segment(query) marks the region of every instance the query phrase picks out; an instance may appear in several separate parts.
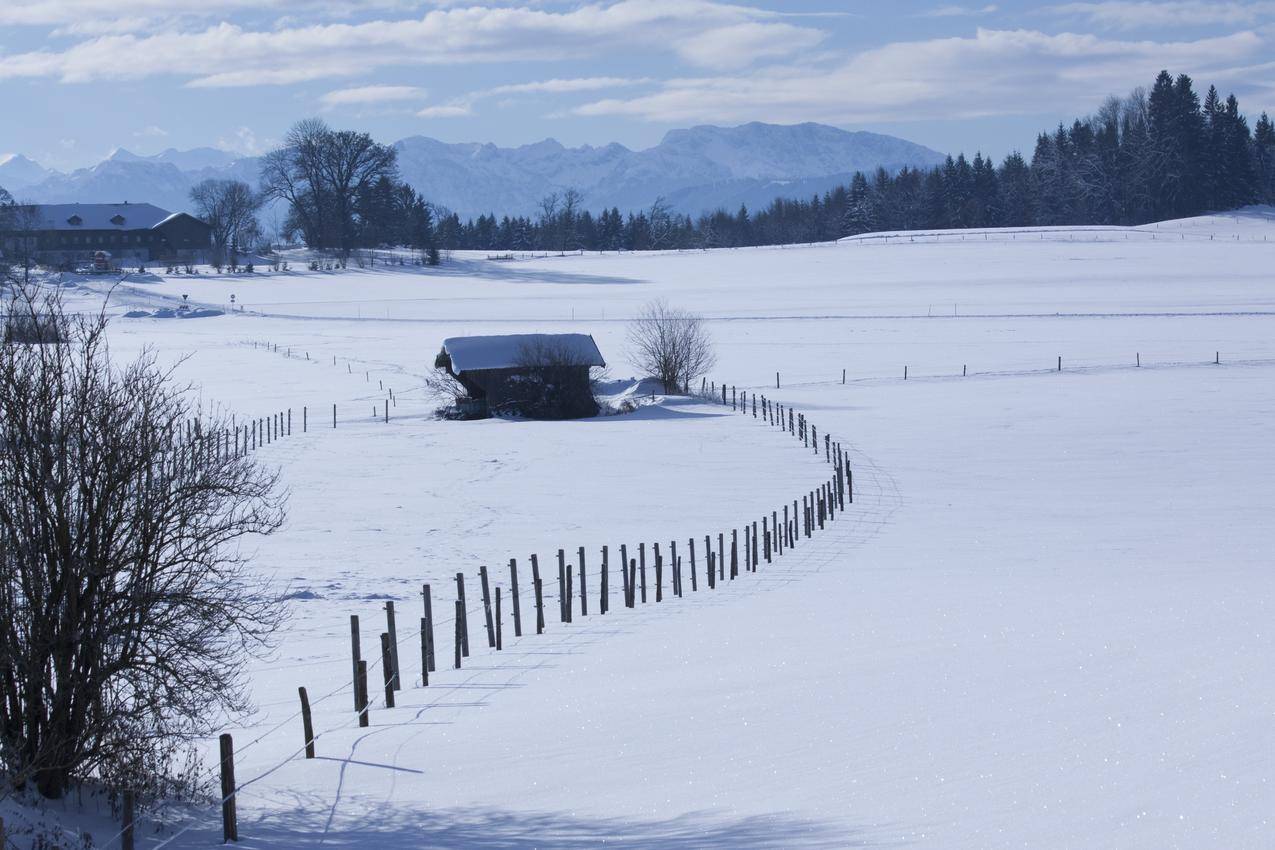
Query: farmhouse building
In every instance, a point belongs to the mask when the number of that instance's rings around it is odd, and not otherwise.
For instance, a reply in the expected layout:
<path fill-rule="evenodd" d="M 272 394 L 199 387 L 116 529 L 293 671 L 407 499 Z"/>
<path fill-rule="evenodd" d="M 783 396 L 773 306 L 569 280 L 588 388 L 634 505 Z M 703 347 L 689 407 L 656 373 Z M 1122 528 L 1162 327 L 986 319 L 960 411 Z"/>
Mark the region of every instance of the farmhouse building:
<path fill-rule="evenodd" d="M 504 414 L 547 419 L 580 418 L 597 415 L 598 406 L 592 392 L 589 370 L 607 365 L 591 335 L 583 334 L 518 334 L 508 335 L 457 337 L 446 339 L 435 361 L 436 368 L 445 370 L 464 387 L 468 396 L 457 403 L 463 416 L 475 418 Z"/>
<path fill-rule="evenodd" d="M 115 262 L 129 264 L 157 261 L 180 263 L 205 261 L 211 245 L 211 227 L 188 213 L 172 213 L 150 204 L 125 202 L 116 204 L 52 204 L 27 207 L 15 217 L 12 229 L 0 235 L 0 249 L 9 257 L 24 253 L 45 265 L 70 266 L 91 261 L 97 252 L 107 252 Z"/>

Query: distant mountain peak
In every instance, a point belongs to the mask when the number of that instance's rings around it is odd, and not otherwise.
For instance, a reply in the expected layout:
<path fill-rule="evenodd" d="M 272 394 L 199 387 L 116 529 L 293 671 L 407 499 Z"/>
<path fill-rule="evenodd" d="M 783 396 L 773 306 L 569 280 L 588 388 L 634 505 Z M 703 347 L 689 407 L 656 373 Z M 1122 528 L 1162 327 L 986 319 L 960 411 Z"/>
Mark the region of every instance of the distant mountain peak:
<path fill-rule="evenodd" d="M 635 151 L 618 143 L 567 147 L 553 137 L 510 148 L 482 142 L 448 143 L 425 136 L 410 136 L 395 143 L 401 176 L 430 201 L 468 218 L 490 212 L 499 215 L 536 215 L 541 198 L 572 187 L 582 193 L 587 210 L 617 207 L 623 211 L 645 209 L 661 196 L 678 211 L 694 215 L 715 208 L 762 207 L 778 196 L 808 196 L 848 182 L 853 172 L 940 165 L 941 154 L 899 138 L 811 123 L 784 125 L 752 122 L 732 127 L 704 125 L 670 131 L 653 147 Z M 259 160 L 207 146 L 183 151 L 171 148 L 155 155 L 139 155 L 119 147 L 102 164 L 68 174 L 50 172 L 22 157 L 0 161 L 0 184 L 41 202 L 90 202 L 147 201 L 174 211 L 188 210 L 190 188 L 204 178 L 217 177 L 257 182 Z"/>

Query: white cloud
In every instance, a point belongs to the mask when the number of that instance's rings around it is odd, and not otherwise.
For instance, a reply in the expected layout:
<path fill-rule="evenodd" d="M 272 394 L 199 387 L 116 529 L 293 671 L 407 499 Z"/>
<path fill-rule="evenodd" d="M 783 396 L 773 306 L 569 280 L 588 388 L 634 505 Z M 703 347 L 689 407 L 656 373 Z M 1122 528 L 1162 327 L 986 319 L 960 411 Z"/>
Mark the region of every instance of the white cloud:
<path fill-rule="evenodd" d="M 446 118 L 467 117 L 473 114 L 471 105 L 458 103 L 454 104 L 439 105 L 426 107 L 418 111 L 416 115 L 423 118 Z"/>
<path fill-rule="evenodd" d="M 817 30 L 780 23 L 752 21 L 710 29 L 690 37 L 677 46 L 677 52 L 690 63 L 717 70 L 728 70 L 746 67 L 761 59 L 781 58 L 812 49 L 824 39 L 824 33 Z"/>
<path fill-rule="evenodd" d="M 293 26 L 266 31 L 254 30 L 224 21 L 199 31 L 167 29 L 148 35 L 106 34 L 59 50 L 50 48 L 0 57 L 0 78 L 51 77 L 67 82 L 185 75 L 193 86 L 245 86 L 364 75 L 384 67 L 477 62 L 547 61 L 604 55 L 620 50 L 675 53 L 694 65 L 714 69 L 741 67 L 755 59 L 779 57 L 803 50 L 823 38 L 821 31 L 769 19 L 774 15 L 745 6 L 701 0 L 621 0 L 615 3 L 582 5 L 561 12 L 525 7 L 472 7 L 432 10 L 420 18 Z"/>
<path fill-rule="evenodd" d="M 580 78 L 552 79 L 515 84 L 502 85 L 475 93 L 472 97 L 480 97 L 532 93 L 568 93 L 589 92 L 652 83 L 651 78 L 590 77 Z"/>
<path fill-rule="evenodd" d="M 137 31 L 182 18 L 225 18 L 241 11 L 298 10 L 335 17 L 346 16 L 356 11 L 415 8 L 423 4 L 414 0 L 5 0 L 0 5 L 0 25 L 61 27 L 60 31 L 77 33 Z"/>
<path fill-rule="evenodd" d="M 987 5 L 980 7 L 970 7 L 958 5 L 946 5 L 916 14 L 920 17 L 942 18 L 963 17 L 972 17 L 988 15 L 998 11 L 998 5 Z"/>
<path fill-rule="evenodd" d="M 1257 2 L 1232 2 L 1227 0 L 1100 0 L 1097 2 L 1074 2 L 1049 7 L 1049 11 L 1059 15 L 1081 17 L 1098 26 L 1122 29 L 1138 29 L 1216 25 L 1231 26 L 1251 26 L 1266 18 L 1275 16 L 1275 2 L 1264 0 Z"/>
<path fill-rule="evenodd" d="M 427 92 L 424 88 L 409 86 L 379 85 L 371 85 L 330 91 L 322 95 L 319 100 L 326 107 L 333 108 L 341 106 L 386 104 L 425 99 Z"/>
<path fill-rule="evenodd" d="M 134 132 L 133 135 L 139 138 L 163 138 L 169 135 L 167 131 L 155 125 L 148 125 Z"/>
<path fill-rule="evenodd" d="M 1092 35 L 1066 33 L 1051 35 L 1033 30 L 979 30 L 974 37 L 896 43 L 868 50 L 836 64 L 818 68 L 769 68 L 743 75 L 672 79 L 654 93 L 633 98 L 597 100 L 574 109 L 575 115 L 626 116 L 665 123 L 696 121 L 735 122 L 753 120 L 847 123 L 965 118 L 1055 110 L 1063 106 L 1080 111 L 1094 107 L 1107 93 L 1123 94 L 1135 85 L 1148 84 L 1162 67 L 1181 69 L 1223 83 L 1247 78 L 1251 64 L 1269 55 L 1271 45 L 1253 31 L 1183 42 L 1105 40 Z"/>

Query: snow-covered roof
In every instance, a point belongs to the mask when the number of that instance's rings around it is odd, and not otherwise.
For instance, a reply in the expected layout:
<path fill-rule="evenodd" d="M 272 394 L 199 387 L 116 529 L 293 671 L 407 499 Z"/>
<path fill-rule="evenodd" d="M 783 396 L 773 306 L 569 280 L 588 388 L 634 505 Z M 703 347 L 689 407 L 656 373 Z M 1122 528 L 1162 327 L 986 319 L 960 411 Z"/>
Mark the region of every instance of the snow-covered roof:
<path fill-rule="evenodd" d="M 448 338 L 443 341 L 443 350 L 450 358 L 453 372 L 508 368 L 526 365 L 528 357 L 543 351 L 552 354 L 556 360 L 560 355 L 573 364 L 601 367 L 607 365 L 591 335 L 583 334 L 513 334 Z"/>
<path fill-rule="evenodd" d="M 149 229 L 171 217 L 168 211 L 147 203 L 55 204 L 34 205 L 41 224 L 39 229 L 72 231 L 81 230 L 134 230 Z"/>

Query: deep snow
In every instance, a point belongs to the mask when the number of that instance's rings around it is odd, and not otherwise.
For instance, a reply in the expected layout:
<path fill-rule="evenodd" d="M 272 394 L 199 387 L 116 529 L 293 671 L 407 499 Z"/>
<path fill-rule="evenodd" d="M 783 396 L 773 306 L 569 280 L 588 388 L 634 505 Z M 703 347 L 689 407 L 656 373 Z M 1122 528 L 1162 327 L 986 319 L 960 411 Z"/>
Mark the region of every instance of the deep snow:
<path fill-rule="evenodd" d="M 150 344 L 165 358 L 192 351 L 180 372 L 244 418 L 308 406 L 311 430 L 262 449 L 293 492 L 289 527 L 257 545 L 257 564 L 291 590 L 293 619 L 276 655 L 251 668 L 260 715 L 236 733 L 243 846 L 634 847 L 1267 847 L 1275 807 L 1270 565 L 1275 351 L 1271 210 L 1128 230 L 950 234 L 805 247 L 654 255 L 594 255 L 497 264 L 465 256 L 435 275 L 395 269 L 126 283 L 111 296 L 115 310 L 169 306 L 184 293 L 201 306 L 247 305 L 245 313 L 187 321 L 118 319 L 112 344 L 122 356 Z M 792 499 L 824 479 L 827 467 L 763 424 L 707 404 L 667 401 L 625 416 L 571 423 L 433 421 L 420 384 L 443 337 L 481 333 L 591 332 L 618 379 L 626 376 L 623 321 L 654 296 L 709 315 L 720 358 L 713 376 L 791 404 L 852 449 L 856 505 L 814 541 L 723 590 L 623 611 L 613 575 L 613 613 L 559 626 L 550 603 L 548 634 L 514 639 L 507 618 L 504 653 L 488 652 L 479 616 L 470 621 L 473 657 L 451 672 L 449 633 L 440 625 L 438 669 L 427 690 L 409 682 L 392 711 L 375 699 L 370 730 L 359 730 L 349 705 L 348 615 L 360 614 L 365 657 L 382 627 L 384 598 L 396 599 L 404 669 L 418 676 L 419 583 L 432 582 L 437 612 L 451 604 L 450 576 L 463 569 L 472 611 L 481 564 L 506 588 L 508 558 L 517 557 L 527 598 L 527 555 L 538 552 L 547 589 L 556 582 L 556 549 L 585 546 L 594 577 L 600 548 L 716 534 Z M 176 812 L 140 846 L 203 847 L 221 840 L 215 811 Z M 320 760 L 301 760 L 296 686 L 315 698 Z"/>

